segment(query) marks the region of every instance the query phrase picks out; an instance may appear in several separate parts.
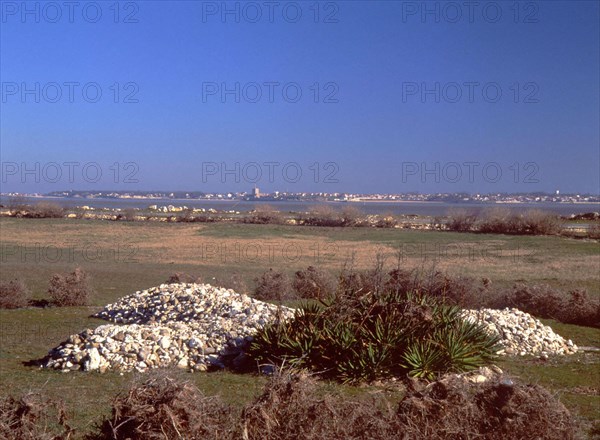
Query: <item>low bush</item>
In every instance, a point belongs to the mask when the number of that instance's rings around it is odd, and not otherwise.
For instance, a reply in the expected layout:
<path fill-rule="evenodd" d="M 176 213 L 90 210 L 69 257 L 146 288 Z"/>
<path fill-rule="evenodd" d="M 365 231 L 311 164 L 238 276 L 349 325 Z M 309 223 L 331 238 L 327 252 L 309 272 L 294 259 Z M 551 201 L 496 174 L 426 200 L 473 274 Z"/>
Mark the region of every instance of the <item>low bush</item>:
<path fill-rule="evenodd" d="M 522 228 L 521 223 L 518 216 L 514 215 L 508 208 L 492 208 L 484 211 L 482 215 L 482 219 L 478 222 L 478 231 L 484 233 L 511 234 L 518 234 Z"/>
<path fill-rule="evenodd" d="M 471 384 L 463 380 L 433 382 L 423 392 L 408 394 L 399 405 L 397 415 L 401 430 L 406 434 L 404 438 L 438 440 L 479 438 L 489 440 L 501 440 L 509 438 L 517 440 L 536 439 L 559 440 L 573 439 L 576 427 L 574 419 L 562 403 L 540 386 L 515 384 L 509 379 L 500 378 L 480 385 Z"/>
<path fill-rule="evenodd" d="M 224 220 L 224 218 L 208 213 L 195 214 L 193 209 L 187 208 L 182 211 L 179 215 L 171 215 L 167 217 L 169 222 L 196 223 L 210 223 L 219 222 Z"/>
<path fill-rule="evenodd" d="M 462 232 L 474 231 L 477 218 L 477 215 L 464 209 L 451 209 L 448 213 L 448 220 L 446 224 L 447 229 L 451 231 Z"/>
<path fill-rule="evenodd" d="M 234 290 L 235 292 L 249 295 L 250 291 L 246 282 L 242 276 L 236 273 L 226 275 L 217 277 L 210 281 L 210 284 L 228 289 Z"/>
<path fill-rule="evenodd" d="M 46 398 L 37 393 L 28 393 L 20 398 L 16 398 L 9 396 L 0 397 L 0 438 L 7 440 L 56 440 L 69 439 L 74 430 L 67 423 L 68 419 L 63 403 Z"/>
<path fill-rule="evenodd" d="M 565 293 L 552 288 L 546 285 L 530 286 L 523 284 L 517 284 L 506 296 L 504 305 L 508 307 L 514 307 L 541 318 L 554 319 L 564 323 L 600 328 L 600 299 L 590 298 L 586 291 L 575 290 Z"/>
<path fill-rule="evenodd" d="M 195 215 L 189 220 L 190 222 L 207 223 L 211 223 L 220 222 L 224 220 L 222 217 L 209 214 L 198 214 L 200 215 Z"/>
<path fill-rule="evenodd" d="M 261 395 L 251 404 L 244 409 L 242 416 L 243 438 L 249 440 L 294 440 L 298 439 L 309 440 L 336 439 L 342 440 L 351 439 L 390 439 L 399 438 L 396 418 L 391 408 L 382 408 L 374 398 L 357 401 L 328 394 L 324 395 L 319 394 L 316 381 L 304 375 L 293 374 L 289 372 L 278 372 L 266 385 Z"/>
<path fill-rule="evenodd" d="M 600 239 L 600 222 L 595 222 L 590 224 L 589 223 L 586 233 L 586 237 L 592 239 Z"/>
<path fill-rule="evenodd" d="M 220 440 L 230 438 L 235 425 L 231 409 L 215 398 L 203 396 L 195 386 L 187 382 L 178 382 L 166 376 L 157 375 L 141 383 L 136 383 L 124 394 L 119 395 L 113 400 L 111 417 L 102 423 L 99 435 L 89 437 L 90 439 L 135 440 L 184 439 L 188 440 L 211 439 Z"/>
<path fill-rule="evenodd" d="M 258 362 L 279 365 L 284 364 L 311 370 L 325 377 L 331 377 L 345 382 L 370 381 L 382 378 L 403 376 L 407 373 L 414 377 L 432 378 L 439 374 L 455 371 L 467 371 L 485 364 L 495 358 L 498 339 L 490 335 L 478 324 L 462 320 L 459 307 L 444 305 L 437 299 L 423 295 L 418 296 L 405 293 L 382 292 L 375 293 L 358 291 L 339 292 L 333 300 L 319 304 L 308 303 L 299 308 L 292 320 L 273 323 L 266 326 L 257 333 L 247 353 Z"/>
<path fill-rule="evenodd" d="M 547 285 L 535 285 L 517 284 L 509 291 L 492 288 L 490 279 L 484 278 L 479 280 L 467 277 L 452 276 L 433 269 L 429 272 L 397 268 L 388 273 L 385 289 L 395 292 L 415 292 L 435 297 L 441 300 L 444 304 L 455 305 L 468 309 L 488 308 L 497 309 L 510 308 L 514 307 L 540 318 L 554 319 L 564 323 L 595 327 L 600 327 L 600 300 L 590 297 L 585 290 L 574 290 L 567 292 L 560 291 Z M 363 285 L 374 285 L 365 281 L 366 274 L 361 275 Z M 365 292 L 370 288 L 364 287 Z"/>
<path fill-rule="evenodd" d="M 359 209 L 353 206 L 346 206 L 340 211 L 334 210 L 331 206 L 325 205 L 315 205 L 308 213 L 297 218 L 297 222 L 309 226 L 343 227 L 353 227 L 367 225 L 362 219 L 363 215 Z"/>
<path fill-rule="evenodd" d="M 263 300 L 271 300 L 282 301 L 284 300 L 297 299 L 293 292 L 289 278 L 283 273 L 270 269 L 264 272 L 260 277 L 255 278 L 255 287 L 253 295 L 256 299 Z"/>
<path fill-rule="evenodd" d="M 193 210 L 194 209 L 184 209 L 180 215 L 176 217 L 176 221 L 179 222 L 194 222 L 195 220 Z"/>
<path fill-rule="evenodd" d="M 72 273 L 64 275 L 62 274 L 56 274 L 51 277 L 48 293 L 52 300 L 53 304 L 59 307 L 68 306 L 83 306 L 88 304 L 90 297 L 95 294 L 95 290 L 91 287 L 88 274 L 82 268 L 76 268 Z"/>
<path fill-rule="evenodd" d="M 489 279 L 477 279 L 461 276 L 452 276 L 440 271 L 433 270 L 428 274 L 423 275 L 421 279 L 418 274 L 414 277 L 419 285 L 415 286 L 414 289 L 424 293 L 441 299 L 443 303 L 447 304 L 456 305 L 466 309 L 473 309 L 484 307 L 495 308 L 497 293 L 490 289 L 491 283 Z"/>
<path fill-rule="evenodd" d="M 339 218 L 338 213 L 329 206 L 325 205 L 317 205 L 312 207 L 308 213 L 297 218 L 298 223 L 310 226 L 341 226 L 341 222 Z"/>
<path fill-rule="evenodd" d="M 25 307 L 29 304 L 30 296 L 30 292 L 23 280 L 15 279 L 16 280 L 4 281 L 0 281 L 0 309 L 13 309 Z"/>
<path fill-rule="evenodd" d="M 398 221 L 393 215 L 389 214 L 385 215 L 384 215 L 377 219 L 376 224 L 375 222 L 375 227 L 380 228 L 393 228 L 397 226 L 398 225 Z"/>
<path fill-rule="evenodd" d="M 322 391 L 316 381 L 304 373 L 278 370 L 268 382 L 260 395 L 240 412 L 226 405 L 218 398 L 205 396 L 190 382 L 178 382 L 166 376 L 152 377 L 142 383 L 136 383 L 126 392 L 114 398 L 111 418 L 104 420 L 98 433 L 89 435 L 87 439 L 104 440 L 178 439 L 259 440 L 317 440 L 326 439 L 349 440 L 369 439 L 374 440 L 389 440 L 401 438 L 419 440 L 465 440 L 470 439 L 499 440 L 507 438 L 522 440 L 528 439 L 569 440 L 574 438 L 575 426 L 574 418 L 564 406 L 546 390 L 536 385 L 522 385 L 502 377 L 480 384 L 473 384 L 456 377 L 448 377 L 430 384 L 420 391 L 410 390 L 395 408 L 382 395 L 356 398 Z"/>
<path fill-rule="evenodd" d="M 258 204 L 255 209 L 241 219 L 242 223 L 263 224 L 280 224 L 284 223 L 284 219 L 282 214 L 278 211 L 269 205 Z"/>
<path fill-rule="evenodd" d="M 292 283 L 292 286 L 298 296 L 298 297 L 306 299 L 325 299 L 331 297 L 335 291 L 335 283 L 330 274 L 313 266 L 309 266 L 307 269 L 296 272 Z"/>
<path fill-rule="evenodd" d="M 138 211 L 133 208 L 125 208 L 121 213 L 117 214 L 115 220 L 120 221 L 125 221 L 132 222 L 137 220 L 138 218 Z"/>
<path fill-rule="evenodd" d="M 372 269 L 357 271 L 350 265 L 346 265 L 340 273 L 336 292 L 360 294 L 374 293 L 379 294 L 405 294 L 411 292 L 432 297 L 447 305 L 454 305 L 466 309 L 490 308 L 499 309 L 515 307 L 539 318 L 554 319 L 564 323 L 595 327 L 600 327 L 600 300 L 592 297 L 585 290 L 574 290 L 566 292 L 544 285 L 534 285 L 518 284 L 508 291 L 498 288 L 494 288 L 488 278 L 477 279 L 459 276 L 453 276 L 435 269 L 409 269 L 398 267 L 390 271 L 384 269 L 383 261 L 378 260 Z"/>
<path fill-rule="evenodd" d="M 20 217 L 24 216 L 31 208 L 27 203 L 25 198 L 21 196 L 17 196 L 15 197 L 10 197 L 7 204 L 8 209 L 11 216 Z"/>
<path fill-rule="evenodd" d="M 338 285 L 336 290 L 336 294 L 344 296 L 369 293 L 373 293 L 377 294 L 385 290 L 392 290 L 386 285 L 389 275 L 385 271 L 385 257 L 381 254 L 377 254 L 375 260 L 371 269 L 359 271 L 355 269 L 354 262 L 354 256 L 348 261 L 344 265 L 338 276 Z"/>
<path fill-rule="evenodd" d="M 558 215 L 553 214 L 539 210 L 533 209 L 525 212 L 522 216 L 522 229 L 521 233 L 527 235 L 555 235 L 560 233 L 563 228 L 563 222 Z"/>
<path fill-rule="evenodd" d="M 386 273 L 381 261 L 375 263 L 375 267 L 365 271 L 357 271 L 345 269 L 341 271 L 339 289 L 343 291 L 352 290 L 366 292 L 378 292 L 382 291 L 396 293 L 403 293 L 412 292 L 437 298 L 446 304 L 459 306 L 463 308 L 471 308 L 488 307 L 492 302 L 496 304 L 496 293 L 490 289 L 490 283 L 488 279 L 476 280 L 468 277 L 452 276 L 434 269 L 407 269 L 398 267 Z"/>
<path fill-rule="evenodd" d="M 483 218 L 478 224 L 478 231 L 484 233 L 492 233 L 518 235 L 552 235 L 559 234 L 563 228 L 563 223 L 559 216 L 536 209 L 526 211 L 521 214 L 516 213 L 504 208 L 495 208 L 485 212 Z"/>
<path fill-rule="evenodd" d="M 346 206 L 340 211 L 339 217 L 341 222 L 341 226 L 348 227 L 352 227 L 361 226 L 365 225 L 362 218 L 364 215 L 361 210 L 354 206 Z"/>
<path fill-rule="evenodd" d="M 46 202 L 42 202 L 32 206 L 23 214 L 23 217 L 30 218 L 63 218 L 65 214 L 65 209 L 61 206 L 55 203 Z"/>
<path fill-rule="evenodd" d="M 191 275 L 183 272 L 175 272 L 165 281 L 166 284 L 170 284 L 193 283 L 202 283 L 202 278 L 198 276 Z"/>

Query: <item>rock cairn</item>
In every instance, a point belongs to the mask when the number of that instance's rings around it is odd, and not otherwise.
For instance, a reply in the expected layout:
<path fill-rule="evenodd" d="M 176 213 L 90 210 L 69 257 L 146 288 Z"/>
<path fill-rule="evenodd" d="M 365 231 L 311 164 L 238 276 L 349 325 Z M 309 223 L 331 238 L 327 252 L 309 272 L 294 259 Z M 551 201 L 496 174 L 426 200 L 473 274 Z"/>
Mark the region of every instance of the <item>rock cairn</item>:
<path fill-rule="evenodd" d="M 227 362 L 242 358 L 245 347 L 252 341 L 252 335 L 266 324 L 281 319 L 290 319 L 294 313 L 293 309 L 262 302 L 231 290 L 204 284 L 180 284 L 163 284 L 163 285 L 134 293 L 106 306 L 94 316 L 113 322 L 71 336 L 57 347 L 51 350 L 42 362 L 42 367 L 60 370 L 65 372 L 77 370 L 92 371 L 145 371 L 152 368 L 175 366 L 189 370 L 204 371 L 212 367 L 223 368 Z M 500 336 L 503 349 L 499 354 L 512 355 L 539 355 L 570 354 L 577 351 L 577 346 L 569 340 L 565 340 L 532 316 L 517 309 L 484 309 L 463 311 L 465 319 L 479 321 L 492 333 Z"/>
<path fill-rule="evenodd" d="M 157 287 L 137 292 L 106 306 L 94 316 L 122 325 L 109 324 L 71 336 L 64 342 L 49 352 L 41 366 L 66 371 L 78 370 L 91 371 L 145 371 L 150 368 L 173 366 L 193 370 L 204 371 L 213 366 L 222 368 L 225 359 L 232 359 L 241 354 L 256 331 L 267 323 L 279 319 L 287 319 L 294 315 L 293 309 L 277 306 L 259 301 L 233 291 L 204 284 L 164 284 Z"/>
<path fill-rule="evenodd" d="M 566 340 L 557 334 L 548 326 L 526 313 L 514 308 L 506 308 L 502 310 L 491 309 L 469 310 L 463 310 L 463 316 L 470 321 L 478 321 L 485 326 L 489 333 L 499 335 L 503 349 L 499 354 L 514 355 L 538 355 L 544 357 L 551 355 L 562 355 L 575 353 L 578 348 L 571 340 Z"/>

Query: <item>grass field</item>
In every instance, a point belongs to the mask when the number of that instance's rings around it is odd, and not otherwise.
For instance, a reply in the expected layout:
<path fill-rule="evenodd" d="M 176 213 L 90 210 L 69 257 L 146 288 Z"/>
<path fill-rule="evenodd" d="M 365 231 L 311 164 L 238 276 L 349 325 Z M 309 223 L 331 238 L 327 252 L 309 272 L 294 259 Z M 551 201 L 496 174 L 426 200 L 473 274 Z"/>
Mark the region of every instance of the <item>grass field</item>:
<path fill-rule="evenodd" d="M 84 431 L 109 411 L 110 398 L 132 379 L 133 374 L 56 373 L 25 365 L 28 361 L 39 358 L 70 334 L 105 323 L 88 317 L 101 306 L 129 293 L 159 284 L 176 271 L 200 275 L 206 283 L 236 274 L 251 287 L 253 278 L 269 268 L 291 272 L 315 265 L 336 271 L 353 258 L 356 267 L 371 267 L 377 254 L 385 254 L 390 267 L 398 262 L 407 267 L 434 266 L 450 273 L 491 279 L 494 285 L 508 288 L 516 281 L 547 284 L 566 290 L 584 288 L 594 295 L 600 295 L 600 247 L 598 242 L 555 237 L 531 237 L 365 228 L 322 228 L 266 225 L 117 222 L 56 219 L 35 220 L 0 218 L 1 280 L 21 277 L 32 290 L 34 298 L 43 299 L 52 273 L 70 271 L 77 266 L 83 267 L 92 277 L 92 284 L 98 293 L 89 307 L 0 310 L 0 376 L 4 393 L 18 394 L 29 389 L 42 389 L 48 394 L 65 400 L 78 428 Z M 600 418 L 600 355 L 588 353 L 543 361 L 531 358 L 504 360 L 498 364 L 509 373 L 549 388 L 587 423 Z M 208 394 L 221 394 L 226 401 L 238 405 L 245 403 L 259 391 L 265 380 L 260 376 L 226 373 L 174 373 L 192 380 Z M 600 330 L 546 321 L 560 334 L 580 345 L 600 346 Z M 398 391 L 370 387 L 358 388 L 323 383 L 324 388 L 352 394 L 375 393 L 395 401 L 402 396 Z"/>

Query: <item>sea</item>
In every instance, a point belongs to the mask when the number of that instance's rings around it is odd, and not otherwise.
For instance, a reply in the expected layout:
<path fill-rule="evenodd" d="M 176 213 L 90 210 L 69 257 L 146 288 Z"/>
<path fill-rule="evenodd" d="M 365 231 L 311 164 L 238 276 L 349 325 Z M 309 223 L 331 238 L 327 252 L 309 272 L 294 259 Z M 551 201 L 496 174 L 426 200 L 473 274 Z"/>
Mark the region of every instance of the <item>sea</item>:
<path fill-rule="evenodd" d="M 532 209 L 538 209 L 564 216 L 592 212 L 600 212 L 600 203 L 559 203 L 555 202 L 521 203 L 450 202 L 342 202 L 328 201 L 324 202 L 272 201 L 263 202 L 257 201 L 221 200 L 177 199 L 73 198 L 45 197 L 24 197 L 27 203 L 53 202 L 70 209 L 79 206 L 87 206 L 95 208 L 118 208 L 122 209 L 131 208 L 147 209 L 150 205 L 165 206 L 169 205 L 230 211 L 251 211 L 259 205 L 269 205 L 278 211 L 287 212 L 305 212 L 318 205 L 328 205 L 336 209 L 352 206 L 367 214 L 413 215 L 426 216 L 442 216 L 447 214 L 450 209 L 462 208 L 475 212 L 492 207 L 504 207 L 518 211 Z M 0 196 L 0 204 L 5 205 L 9 202 L 9 197 Z"/>

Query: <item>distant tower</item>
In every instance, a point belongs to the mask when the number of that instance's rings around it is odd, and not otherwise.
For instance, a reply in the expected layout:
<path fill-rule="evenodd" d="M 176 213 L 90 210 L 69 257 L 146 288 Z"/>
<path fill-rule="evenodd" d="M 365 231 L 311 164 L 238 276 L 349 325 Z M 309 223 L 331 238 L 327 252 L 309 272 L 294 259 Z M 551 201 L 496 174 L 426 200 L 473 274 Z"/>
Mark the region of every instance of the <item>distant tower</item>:
<path fill-rule="evenodd" d="M 260 198 L 260 193 L 259 188 L 255 186 L 253 189 L 252 194 L 254 198 Z"/>
<path fill-rule="evenodd" d="M 557 197 L 560 193 L 560 192 L 557 188 L 556 193 Z"/>

